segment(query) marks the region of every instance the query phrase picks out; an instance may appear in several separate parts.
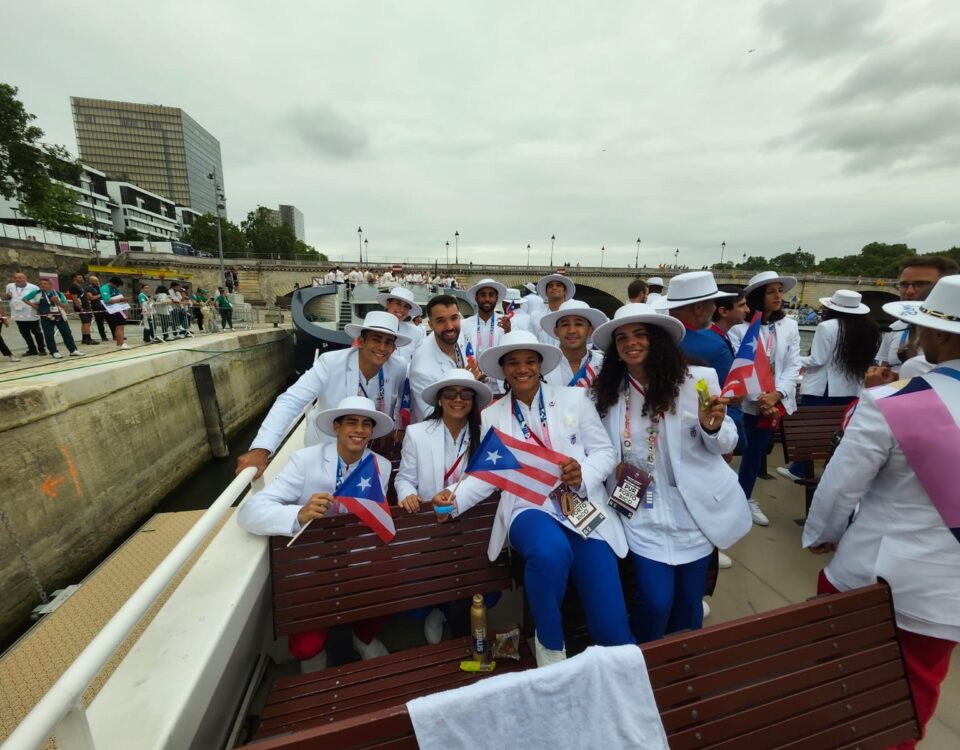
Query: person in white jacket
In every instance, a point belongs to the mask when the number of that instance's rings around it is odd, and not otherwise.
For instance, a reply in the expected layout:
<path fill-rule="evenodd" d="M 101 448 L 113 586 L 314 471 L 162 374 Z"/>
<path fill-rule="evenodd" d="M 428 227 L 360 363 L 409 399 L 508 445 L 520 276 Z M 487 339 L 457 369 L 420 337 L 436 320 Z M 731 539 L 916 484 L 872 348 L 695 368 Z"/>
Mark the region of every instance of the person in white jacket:
<path fill-rule="evenodd" d="M 871 367 L 881 340 L 880 331 L 871 314 L 870 308 L 861 302 L 861 295 L 855 291 L 840 289 L 828 298 L 821 298 L 823 320 L 816 328 L 810 354 L 800 359 L 804 374 L 800 389 L 800 406 L 848 405 L 862 390 L 867 371 Z M 793 481 L 800 481 L 806 474 L 808 462 L 795 462 L 786 467 L 778 467 L 777 474 Z"/>
<path fill-rule="evenodd" d="M 621 515 L 636 574 L 630 626 L 639 644 L 675 631 L 701 628 L 708 566 L 715 547 L 729 547 L 751 529 L 751 516 L 736 474 L 722 457 L 737 445 L 737 427 L 725 411 L 728 399 L 713 395 L 702 407 L 695 385 L 703 379 L 711 395 L 721 393 L 714 368 L 687 366 L 679 343 L 685 335 L 684 325 L 675 318 L 661 314 L 645 303 L 630 303 L 618 309 L 613 319 L 597 328 L 593 342 L 605 352 L 604 364 L 593 385 L 594 399 L 619 461 L 616 473 L 612 471 L 605 484 L 611 495 L 608 506 Z M 618 480 L 625 475 L 651 480 L 644 490 L 623 496 L 617 488 Z"/>
<path fill-rule="evenodd" d="M 536 623 L 535 648 L 538 665 L 543 666 L 566 658 L 560 608 L 569 578 L 574 583 L 586 614 L 588 628 L 599 645 L 619 645 L 635 642 L 628 625 L 616 558 L 626 556 L 627 546 L 619 516 L 605 507 L 607 495 L 604 483 L 614 468 L 614 449 L 585 389 L 542 385 L 541 374 L 557 367 L 561 354 L 557 347 L 537 341 L 528 331 L 510 331 L 498 346 L 487 350 L 480 357 L 480 368 L 489 376 L 507 381 L 508 395 L 482 411 L 482 434 L 494 427 L 533 447 L 542 447 L 568 456 L 560 465 L 560 482 L 539 505 L 506 490 L 502 491 L 488 550 L 489 557 L 495 560 L 507 542 L 523 557 L 525 588 Z M 432 498 L 440 522 L 465 513 L 497 488 L 470 474 L 456 488 L 449 486 Z M 591 529 L 583 528 L 583 518 L 576 512 L 591 508 L 589 517 L 600 523 Z M 563 507 L 573 502 L 575 512 L 570 516 Z M 454 505 L 452 513 L 441 515 L 444 506 Z"/>
<path fill-rule="evenodd" d="M 741 405 L 744 416 L 744 439 L 746 443 L 742 453 L 739 471 L 739 481 L 749 502 L 754 523 L 763 526 L 769 525 L 769 520 L 752 496 L 762 462 L 770 444 L 776 425 L 783 414 L 793 414 L 796 410 L 796 393 L 800 367 L 800 339 L 798 324 L 786 315 L 783 308 L 784 295 L 796 285 L 796 278 L 778 275 L 775 271 L 764 271 L 753 276 L 744 290 L 750 312 L 748 322 L 757 311 L 761 313 L 761 337 L 773 371 L 775 389 L 762 395 L 745 397 Z M 728 335 L 733 350 L 737 352 L 750 323 L 746 322 L 732 328 Z"/>
<path fill-rule="evenodd" d="M 594 329 L 607 321 L 606 315 L 600 311 L 590 307 L 587 303 L 571 299 L 562 303 L 557 311 L 546 314 L 540 319 L 540 326 L 544 331 L 558 340 L 562 356 L 559 366 L 545 375 L 546 382 L 552 385 L 589 388 L 599 372 L 603 359 L 603 353 L 589 346 Z"/>
<path fill-rule="evenodd" d="M 349 324 L 344 328 L 348 335 L 359 338 L 359 346 L 325 353 L 286 391 L 277 398 L 263 422 L 248 452 L 238 457 L 236 473 L 251 465 L 257 467 L 257 478 L 261 475 L 280 443 L 287 428 L 313 400 L 318 404 L 307 416 L 306 446 L 329 439 L 316 426 L 317 412 L 333 407 L 346 396 L 367 396 L 374 402 L 378 410 L 396 419 L 407 369 L 405 363 L 391 358 L 396 347 L 408 344 L 410 339 L 399 333 L 398 319 L 385 311 L 374 311 L 367 314 L 362 325 Z"/>
<path fill-rule="evenodd" d="M 361 460 L 371 453 L 368 447 L 371 440 L 389 434 L 395 425 L 393 419 L 376 409 L 374 402 L 364 397 L 352 396 L 340 400 L 335 408 L 324 410 L 317 415 L 318 429 L 335 440 L 307 447 L 294 452 L 286 465 L 271 482 L 242 505 L 237 512 L 237 523 L 253 534 L 276 536 L 293 536 L 314 519 L 348 512 L 335 498 L 339 488 Z M 328 630 L 323 628 L 290 635 L 288 643 L 291 655 L 300 660 L 303 673 L 326 668 L 325 646 Z M 354 624 L 353 645 L 365 660 L 389 653 L 376 636 L 388 619 L 380 617 Z M 373 453 L 385 497 L 392 465 L 386 458 Z"/>
<path fill-rule="evenodd" d="M 454 369 L 444 374 L 437 382 L 427 387 L 423 394 L 424 401 L 433 408 L 424 421 L 410 426 L 404 434 L 400 466 L 394 484 L 400 506 L 409 513 L 419 512 L 422 502 L 428 502 L 448 484 L 459 480 L 479 442 L 481 410 L 489 404 L 493 397 L 490 387 L 476 380 L 468 370 Z M 428 643 L 435 644 L 441 640 L 445 614 L 441 608 L 425 607 L 410 612 L 411 616 L 424 619 L 424 634 Z"/>
<path fill-rule="evenodd" d="M 546 314 L 557 311 L 562 303 L 575 297 L 576 286 L 572 280 L 563 274 L 554 273 L 545 276 L 538 280 L 536 287 L 539 298 L 545 303 L 540 310 L 531 311 L 531 330 L 541 342 L 558 346 L 558 339 L 551 333 L 545 332 L 540 325 L 540 319 Z"/>
<path fill-rule="evenodd" d="M 425 336 L 423 329 L 411 320 L 422 315 L 421 307 L 416 303 L 413 292 L 403 287 L 395 287 L 388 292 L 378 293 L 377 298 L 378 303 L 388 312 L 396 316 L 399 322 L 399 334 L 411 339 L 409 343 L 402 346 L 398 345 L 393 357 L 400 361 L 404 361 L 408 366 L 419 346 L 423 343 Z"/>

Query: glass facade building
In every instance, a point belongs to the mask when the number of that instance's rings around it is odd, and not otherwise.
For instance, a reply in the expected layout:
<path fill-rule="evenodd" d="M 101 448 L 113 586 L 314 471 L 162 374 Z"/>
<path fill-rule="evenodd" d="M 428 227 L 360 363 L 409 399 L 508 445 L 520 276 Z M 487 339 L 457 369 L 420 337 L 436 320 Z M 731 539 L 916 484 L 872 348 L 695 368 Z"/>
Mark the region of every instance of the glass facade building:
<path fill-rule="evenodd" d="M 155 194 L 169 198 L 177 204 L 193 208 L 203 213 L 217 213 L 217 198 L 214 183 L 207 175 L 216 172 L 218 182 L 223 186 L 222 160 L 219 141 L 179 108 L 75 97 L 71 97 L 71 106 L 78 147 L 82 161 L 105 173 L 109 180 L 134 183 Z"/>

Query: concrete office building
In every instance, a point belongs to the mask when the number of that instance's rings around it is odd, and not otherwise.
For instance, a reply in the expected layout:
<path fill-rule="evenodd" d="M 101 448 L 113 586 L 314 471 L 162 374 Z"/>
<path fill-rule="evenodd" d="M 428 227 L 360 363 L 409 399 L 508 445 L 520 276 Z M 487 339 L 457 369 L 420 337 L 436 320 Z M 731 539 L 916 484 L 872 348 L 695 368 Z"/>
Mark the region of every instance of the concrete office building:
<path fill-rule="evenodd" d="M 298 240 L 305 241 L 304 228 L 304 217 L 302 212 L 293 205 L 281 205 L 276 209 L 268 209 L 273 223 L 278 226 L 282 225 L 289 226 L 293 231 L 295 236 Z"/>
<path fill-rule="evenodd" d="M 214 182 L 208 175 L 215 171 L 219 184 L 223 185 L 222 161 L 219 141 L 179 108 L 74 97 L 70 99 L 77 142 L 82 161 L 105 173 L 108 180 L 135 184 L 158 196 L 165 196 L 178 205 L 188 206 L 203 213 L 217 213 L 217 200 Z"/>

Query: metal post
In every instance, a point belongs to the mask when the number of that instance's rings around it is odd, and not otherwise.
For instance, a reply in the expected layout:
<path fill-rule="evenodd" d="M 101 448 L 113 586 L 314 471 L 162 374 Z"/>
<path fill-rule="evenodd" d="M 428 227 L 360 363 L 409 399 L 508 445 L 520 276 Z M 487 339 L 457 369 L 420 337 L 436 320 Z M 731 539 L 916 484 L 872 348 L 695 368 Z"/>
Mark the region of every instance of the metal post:
<path fill-rule="evenodd" d="M 459 266 L 458 250 L 458 246 L 459 232 L 455 230 L 455 264 Z"/>
<path fill-rule="evenodd" d="M 679 249 L 678 247 L 675 251 L 675 268 L 678 268 L 678 263 Z"/>
<path fill-rule="evenodd" d="M 528 243 L 526 247 L 527 251 L 527 267 L 529 270 L 530 264 L 530 251 L 531 247 L 529 243 Z"/>
<path fill-rule="evenodd" d="M 363 263 L 363 246 L 362 227 L 358 227 L 358 235 L 360 250 L 360 260 L 361 266 Z"/>
<path fill-rule="evenodd" d="M 366 261 L 369 265 L 370 260 L 369 257 L 369 253 L 368 238 L 364 238 L 364 248 L 366 252 Z"/>
<path fill-rule="evenodd" d="M 640 250 L 641 240 L 639 237 L 636 241 L 637 245 L 637 251 L 635 264 L 635 268 L 638 269 L 639 267 L 639 254 Z"/>
<path fill-rule="evenodd" d="M 212 165 L 212 173 L 208 173 L 208 179 L 212 179 L 215 195 L 215 216 L 217 223 L 218 253 L 219 267 L 220 287 L 225 288 L 225 273 L 222 240 L 222 235 L 221 226 L 222 218 L 220 213 L 221 207 L 221 188 L 217 179 L 216 165 Z"/>
<path fill-rule="evenodd" d="M 721 246 L 721 254 L 720 263 L 722 266 L 725 250 L 725 245 L 726 245 L 725 241 L 722 241 Z"/>
<path fill-rule="evenodd" d="M 555 234 L 551 236 L 551 246 L 550 265 L 551 269 L 554 269 L 554 252 Z"/>
<path fill-rule="evenodd" d="M 446 265 L 449 266 L 449 241 L 445 241 L 446 253 Z"/>
<path fill-rule="evenodd" d="M 600 268 L 603 269 L 604 261 L 605 246 L 601 246 L 601 261 Z"/>

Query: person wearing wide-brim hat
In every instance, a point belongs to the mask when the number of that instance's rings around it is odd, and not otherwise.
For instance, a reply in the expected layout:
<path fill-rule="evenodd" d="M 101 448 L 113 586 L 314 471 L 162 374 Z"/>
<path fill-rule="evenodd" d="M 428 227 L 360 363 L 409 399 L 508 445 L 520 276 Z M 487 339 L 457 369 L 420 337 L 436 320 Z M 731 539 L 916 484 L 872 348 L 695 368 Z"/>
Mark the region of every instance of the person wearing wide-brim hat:
<path fill-rule="evenodd" d="M 931 372 L 908 380 L 864 390 L 817 487 L 803 531 L 803 546 L 816 553 L 834 553 L 818 577 L 817 594 L 832 594 L 883 580 L 890 585 L 898 637 L 922 733 L 935 711 L 942 682 L 946 679 L 960 632 L 960 525 L 957 515 L 956 465 L 960 462 L 960 408 L 960 276 L 940 277 L 924 301 L 902 301 L 885 304 L 883 310 L 915 327 L 924 354 L 935 366 Z"/>
<path fill-rule="evenodd" d="M 604 511 L 605 518 L 587 537 L 581 536 L 556 499 L 551 497 L 537 505 L 511 492 L 503 490 L 488 549 L 490 559 L 496 559 L 507 541 L 524 559 L 524 582 L 536 624 L 535 647 L 538 666 L 565 659 L 564 642 L 560 606 L 568 579 L 574 583 L 587 616 L 588 627 L 598 645 L 632 644 L 615 558 L 627 552 L 622 526 L 615 514 Z M 575 494 L 600 508 L 606 501 L 604 481 L 614 467 L 612 445 L 584 389 L 557 387 L 541 383 L 541 375 L 557 366 L 562 355 L 557 347 L 540 342 L 528 331 L 513 331 L 504 335 L 501 344 L 480 354 L 480 366 L 489 377 L 505 380 L 509 394 L 485 409 L 481 416 L 481 435 L 493 427 L 534 448 L 542 446 L 568 457 L 561 465 L 561 482 Z M 496 490 L 493 486 L 469 474 L 451 494 L 456 483 L 448 482 L 448 487 L 433 498 L 435 507 L 455 506 L 450 515 L 459 516 Z"/>
<path fill-rule="evenodd" d="M 536 287 L 540 300 L 545 303 L 541 309 L 531 311 L 531 329 L 540 341 L 554 345 L 559 345 L 558 340 L 554 336 L 543 331 L 539 323 L 544 314 L 557 311 L 562 303 L 573 298 L 576 291 L 576 287 L 573 281 L 564 274 L 554 273 L 545 276 L 538 280 Z"/>
<path fill-rule="evenodd" d="M 682 323 L 686 331 L 680 347 L 690 358 L 715 369 L 722 383 L 733 363 L 733 353 L 727 341 L 717 336 L 709 330 L 717 301 L 737 297 L 735 293 L 719 290 L 714 277 L 710 271 L 694 271 L 679 274 L 672 279 L 667 295 L 660 301 L 660 307 Z"/>
<path fill-rule="evenodd" d="M 537 290 L 537 286 L 535 282 L 525 282 L 522 289 L 529 293 L 524 295 L 523 299 L 525 306 L 525 311 L 532 316 L 542 314 L 546 306 L 544 301 L 539 294 Z M 518 295 L 522 291 L 518 290 Z"/>
<path fill-rule="evenodd" d="M 712 394 L 706 407 L 702 407 L 696 386 L 701 379 L 711 394 L 720 393 L 720 384 L 712 367 L 688 366 L 680 345 L 686 332 L 682 322 L 643 303 L 631 303 L 618 308 L 613 319 L 597 328 L 593 343 L 605 351 L 604 363 L 593 385 L 594 402 L 616 451 L 619 467 L 607 478 L 608 508 L 621 516 L 637 577 L 630 623 L 638 643 L 653 640 L 676 630 L 701 628 L 707 571 L 714 548 L 728 548 L 751 529 L 751 517 L 736 475 L 723 458 L 737 444 L 737 428 L 725 409 L 728 400 Z M 652 477 L 652 484 L 631 503 L 615 501 L 618 478 L 625 475 Z"/>
<path fill-rule="evenodd" d="M 349 396 L 339 400 L 335 407 L 323 409 L 316 416 L 316 425 L 333 440 L 294 451 L 287 463 L 269 484 L 240 506 L 237 515 L 237 523 L 251 533 L 273 536 L 293 536 L 306 524 L 317 518 L 348 512 L 335 498 L 340 485 L 369 453 L 370 441 L 390 433 L 395 425 L 393 419 L 377 409 L 373 401 L 363 396 Z M 292 655 L 301 661 L 301 671 L 308 672 L 325 668 L 327 628 L 290 635 L 288 646 Z M 353 640 L 354 646 L 364 659 L 385 655 L 388 649 L 375 637 L 386 622 L 384 617 L 355 624 Z M 382 492 L 385 498 L 392 465 L 383 456 L 373 453 Z"/>
<path fill-rule="evenodd" d="M 544 332 L 558 339 L 562 356 L 559 366 L 545 374 L 546 383 L 559 386 L 589 388 L 599 371 L 603 358 L 602 352 L 589 346 L 594 329 L 608 320 L 607 316 L 602 312 L 589 306 L 586 302 L 575 300 L 566 300 L 557 311 L 546 314 L 539 322 Z"/>
<path fill-rule="evenodd" d="M 741 405 L 744 416 L 744 437 L 746 444 L 742 452 L 739 473 L 740 482 L 748 498 L 755 523 L 762 526 L 769 526 L 769 520 L 752 495 L 762 462 L 772 439 L 774 430 L 782 414 L 792 414 L 796 409 L 796 394 L 800 368 L 800 335 L 796 321 L 786 316 L 784 309 L 784 296 L 796 285 L 796 278 L 781 275 L 774 271 L 765 271 L 752 276 L 744 290 L 750 314 L 747 321 L 730 329 L 728 336 L 734 351 L 738 350 L 754 315 L 760 312 L 762 328 L 760 337 L 773 371 L 775 389 L 769 393 L 745 395 Z"/>
<path fill-rule="evenodd" d="M 467 289 L 467 297 L 476 310 L 475 314 L 464 319 L 461 328 L 465 341 L 469 346 L 468 352 L 477 357 L 487 349 L 497 345 L 505 333 L 511 330 L 512 318 L 498 312 L 499 304 L 507 297 L 507 286 L 487 277 Z M 495 380 L 490 383 L 494 393 L 500 393 L 500 386 Z"/>
<path fill-rule="evenodd" d="M 416 303 L 413 292 L 404 287 L 396 287 L 387 292 L 377 294 L 377 301 L 388 312 L 396 316 L 399 322 L 399 334 L 405 336 L 411 340 L 405 345 L 398 344 L 394 357 L 409 363 L 417 349 L 424 341 L 425 333 L 422 327 L 411 321 L 421 316 L 422 312 L 420 305 Z"/>
<path fill-rule="evenodd" d="M 657 309 L 662 309 L 663 293 L 665 285 L 664 280 L 660 277 L 651 277 L 646 280 L 648 291 L 646 303 Z"/>
<path fill-rule="evenodd" d="M 847 405 L 855 399 L 862 389 L 867 370 L 872 366 L 881 341 L 880 330 L 858 292 L 840 288 L 831 297 L 821 298 L 822 322 L 817 325 L 809 355 L 800 359 L 804 374 L 800 389 L 800 406 Z M 800 482 L 806 475 L 808 462 L 795 462 L 787 467 L 778 467 L 777 472 L 781 477 Z"/>
<path fill-rule="evenodd" d="M 400 334 L 397 317 L 384 311 L 372 311 L 366 315 L 362 324 L 349 324 L 344 328 L 347 334 L 358 339 L 358 346 L 325 353 L 319 356 L 312 366 L 289 388 L 277 398 L 263 422 L 248 452 L 238 457 L 237 472 L 248 466 L 257 466 L 259 476 L 278 447 L 288 427 L 313 400 L 318 404 L 307 414 L 306 446 L 332 439 L 317 428 L 316 414 L 333 407 L 347 396 L 367 396 L 374 402 L 378 410 L 393 417 L 397 417 L 407 367 L 404 362 L 393 357 L 396 347 L 410 343 L 409 338 Z"/>
<path fill-rule="evenodd" d="M 501 303 L 503 315 L 511 317 L 511 330 L 530 330 L 532 315 L 532 309 L 541 310 L 545 308 L 543 302 L 537 294 L 522 295 L 519 289 L 510 286 L 507 290 L 506 296 Z"/>

